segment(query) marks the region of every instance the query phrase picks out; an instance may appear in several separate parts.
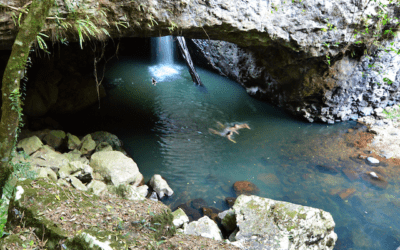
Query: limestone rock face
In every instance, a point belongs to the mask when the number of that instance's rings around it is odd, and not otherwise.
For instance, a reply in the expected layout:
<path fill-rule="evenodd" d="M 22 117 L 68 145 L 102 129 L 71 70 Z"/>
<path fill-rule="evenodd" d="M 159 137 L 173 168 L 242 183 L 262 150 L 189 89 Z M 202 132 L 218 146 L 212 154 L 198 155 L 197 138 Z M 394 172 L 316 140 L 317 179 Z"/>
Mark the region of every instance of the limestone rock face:
<path fill-rule="evenodd" d="M 217 240 L 222 240 L 222 234 L 216 223 L 208 217 L 204 216 L 197 221 L 194 221 L 188 224 L 184 227 L 184 233 L 187 234 L 192 235 L 196 235 Z"/>
<path fill-rule="evenodd" d="M 90 161 L 90 165 L 94 171 L 99 173 L 107 180 L 112 182 L 116 186 L 123 184 L 135 183 L 137 185 L 141 181 L 143 177 L 140 173 L 136 163 L 132 159 L 127 157 L 122 153 L 118 151 L 101 151 L 93 154 Z"/>
<path fill-rule="evenodd" d="M 235 211 L 238 231 L 234 238 L 242 244 L 245 249 L 312 249 L 316 250 L 325 249 L 333 249 L 338 236 L 333 232 L 335 224 L 331 215 L 323 210 L 270 199 L 253 196 L 240 195 L 236 201 L 233 210 Z"/>

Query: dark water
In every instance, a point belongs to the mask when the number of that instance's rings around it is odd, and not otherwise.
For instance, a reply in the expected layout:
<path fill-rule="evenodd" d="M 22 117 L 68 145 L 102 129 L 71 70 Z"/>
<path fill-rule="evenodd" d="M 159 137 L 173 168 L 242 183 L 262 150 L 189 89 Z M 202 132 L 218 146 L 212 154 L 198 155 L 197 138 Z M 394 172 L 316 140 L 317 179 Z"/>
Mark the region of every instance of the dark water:
<path fill-rule="evenodd" d="M 360 180 L 351 182 L 341 172 L 333 173 L 326 169 L 317 166 L 352 167 L 357 168 L 359 164 L 349 159 L 348 155 L 353 149 L 347 146 L 345 138 L 348 129 L 357 125 L 353 122 L 342 123 L 332 126 L 304 123 L 289 116 L 280 109 L 251 98 L 242 87 L 226 78 L 199 68 L 198 72 L 207 90 L 195 87 L 184 65 L 155 65 L 146 61 L 140 61 L 130 58 L 120 58 L 109 65 L 106 74 L 108 82 L 118 82 L 119 86 L 108 90 L 108 96 L 102 100 L 101 109 L 93 109 L 85 122 L 94 130 L 105 130 L 113 133 L 123 140 L 125 148 L 137 164 L 146 181 L 154 174 L 161 174 L 169 183 L 175 194 L 164 201 L 173 208 L 180 204 L 196 198 L 202 198 L 211 206 L 222 210 L 227 208 L 223 198 L 235 195 L 231 187 L 235 181 L 248 180 L 257 185 L 260 190 L 259 196 L 320 208 L 331 213 L 336 223 L 335 232 L 340 236 L 335 249 L 396 249 L 400 244 L 400 235 L 399 202 L 400 192 L 398 183 L 391 183 L 386 190 L 379 190 Z M 248 123 L 252 130 L 242 129 L 234 138 L 237 143 L 232 143 L 228 139 L 209 133 L 208 128 L 218 129 L 217 121 L 227 125 L 235 123 Z M 344 190 L 352 187 L 357 190 L 350 198 L 343 200 L 335 194 L 335 190 Z M 152 76 L 159 81 L 155 87 L 151 83 Z"/>

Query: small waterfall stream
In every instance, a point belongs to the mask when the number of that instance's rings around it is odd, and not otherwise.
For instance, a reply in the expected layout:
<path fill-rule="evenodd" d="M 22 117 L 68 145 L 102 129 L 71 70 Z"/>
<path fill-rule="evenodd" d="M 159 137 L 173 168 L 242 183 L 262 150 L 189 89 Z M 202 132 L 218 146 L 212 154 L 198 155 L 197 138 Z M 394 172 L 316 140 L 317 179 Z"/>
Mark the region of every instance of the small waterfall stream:
<path fill-rule="evenodd" d="M 152 38 L 152 59 L 157 62 L 157 64 L 171 65 L 174 64 L 174 49 L 173 36 L 166 36 L 162 37 L 156 37 Z"/>

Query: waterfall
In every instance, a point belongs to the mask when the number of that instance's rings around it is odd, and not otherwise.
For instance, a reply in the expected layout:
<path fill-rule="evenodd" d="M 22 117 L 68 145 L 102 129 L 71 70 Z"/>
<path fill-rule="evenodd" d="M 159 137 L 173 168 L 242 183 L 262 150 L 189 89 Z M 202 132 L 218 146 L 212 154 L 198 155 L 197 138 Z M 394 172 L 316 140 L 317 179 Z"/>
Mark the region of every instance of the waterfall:
<path fill-rule="evenodd" d="M 174 50 L 173 37 L 171 36 L 166 36 L 162 37 L 156 37 L 152 38 L 152 54 L 153 60 L 154 60 L 159 64 L 166 64 L 171 65 L 169 64 L 174 64 Z"/>

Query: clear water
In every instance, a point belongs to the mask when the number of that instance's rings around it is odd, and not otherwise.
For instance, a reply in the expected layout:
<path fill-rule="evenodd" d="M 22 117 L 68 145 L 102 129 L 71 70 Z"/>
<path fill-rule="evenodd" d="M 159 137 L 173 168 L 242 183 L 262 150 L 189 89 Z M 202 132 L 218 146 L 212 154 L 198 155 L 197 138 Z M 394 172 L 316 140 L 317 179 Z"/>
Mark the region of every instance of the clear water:
<path fill-rule="evenodd" d="M 341 167 L 348 166 L 357 168 L 361 165 L 349 159 L 349 155 L 354 149 L 347 146 L 345 135 L 348 129 L 356 126 L 354 122 L 343 123 L 330 126 L 323 124 L 311 124 L 296 120 L 286 114 L 282 110 L 251 98 L 242 87 L 228 79 L 203 69 L 197 70 L 207 90 L 195 87 L 184 64 L 161 64 L 121 57 L 109 65 L 106 74 L 108 80 L 121 82 L 119 86 L 108 91 L 108 96 L 102 100 L 101 109 L 93 109 L 83 122 L 89 124 L 92 130 L 105 130 L 113 133 L 123 140 L 125 148 L 138 165 L 147 182 L 153 174 L 162 174 L 176 194 L 163 201 L 173 208 L 180 204 L 196 198 L 202 198 L 211 206 L 222 210 L 227 208 L 223 198 L 235 196 L 232 186 L 235 181 L 248 180 L 257 185 L 260 190 L 259 196 L 320 208 L 331 213 L 336 223 L 335 231 L 340 238 L 335 249 L 396 249 L 400 244 L 400 225 L 398 201 L 400 196 L 398 181 L 391 181 L 387 190 L 379 190 L 360 180 L 351 182 L 341 173 L 335 175 L 319 171 L 315 166 L 319 164 Z M 209 133 L 208 128 L 218 129 L 217 121 L 224 124 L 241 123 L 248 123 L 252 130 L 242 129 L 234 138 L 238 143 L 233 143 L 225 138 Z M 344 190 L 348 188 L 356 188 L 355 194 L 346 200 L 331 194 L 335 190 Z M 156 86 L 151 85 L 152 76 L 159 81 Z"/>

